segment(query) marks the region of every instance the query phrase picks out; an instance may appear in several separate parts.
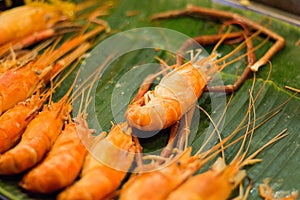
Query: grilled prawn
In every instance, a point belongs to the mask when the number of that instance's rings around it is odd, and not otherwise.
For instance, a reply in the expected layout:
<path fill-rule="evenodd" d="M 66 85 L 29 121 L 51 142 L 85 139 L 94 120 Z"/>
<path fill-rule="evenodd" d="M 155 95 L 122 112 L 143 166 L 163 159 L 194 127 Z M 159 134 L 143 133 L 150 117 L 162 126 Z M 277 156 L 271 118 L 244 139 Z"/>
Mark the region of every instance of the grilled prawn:
<path fill-rule="evenodd" d="M 236 52 L 235 50 L 222 58 L 216 60 L 216 53 L 213 51 L 210 56 L 194 63 L 190 61 L 182 65 L 182 51 L 191 41 L 187 41 L 179 51 L 177 59 L 177 65 L 174 70 L 165 76 L 153 91 L 148 92 L 142 99 L 129 105 L 125 115 L 125 117 L 129 125 L 144 131 L 160 130 L 168 127 L 177 121 L 187 112 L 200 96 L 208 82 L 214 75 L 218 71 L 222 70 L 227 64 L 221 67 L 221 63 Z M 216 46 L 229 38 L 229 42 L 236 40 L 244 39 L 248 50 L 248 65 L 239 79 L 232 85 L 226 86 L 220 89 L 216 88 L 216 90 L 227 91 L 232 91 L 238 88 L 249 75 L 268 62 L 273 55 L 285 46 L 285 40 L 280 36 L 268 29 L 248 19 L 237 14 L 189 5 L 186 9 L 166 12 L 153 15 L 151 20 L 164 19 L 172 17 L 202 15 L 212 17 L 216 17 L 225 20 L 233 20 L 227 25 L 236 24 L 241 25 L 244 30 L 243 34 L 230 33 L 213 35 L 209 37 L 198 37 L 192 41 L 202 42 L 211 44 L 211 41 L 220 41 Z M 254 61 L 254 50 L 251 39 L 257 36 L 261 33 L 271 38 L 275 41 L 274 45 L 268 50 L 264 56 L 257 61 Z M 249 36 L 249 30 L 253 29 L 257 31 Z M 237 49 L 241 47 L 240 45 Z"/>
<path fill-rule="evenodd" d="M 95 145 L 103 145 L 98 147 L 100 154 L 104 155 L 104 159 L 111 162 L 116 163 L 122 167 L 122 171 L 113 168 L 104 163 L 98 161 L 90 154 L 87 155 L 82 171 L 80 179 L 72 185 L 61 192 L 58 196 L 58 200 L 77 199 L 83 200 L 87 199 L 90 200 L 103 199 L 113 192 L 118 188 L 122 181 L 125 177 L 132 163 L 134 158 L 135 146 L 130 135 L 131 133 L 131 128 L 127 127 L 126 123 L 122 123 L 113 126 L 110 131 L 107 137 L 101 141 L 105 141 Z M 97 152 L 93 152 L 93 154 L 97 154 Z M 105 155 L 102 153 L 105 152 Z"/>
<path fill-rule="evenodd" d="M 73 182 L 78 175 L 81 169 L 87 151 L 85 147 L 80 140 L 79 135 L 77 129 L 79 125 L 73 122 L 69 122 L 65 127 L 61 134 L 58 137 L 46 158 L 38 166 L 34 168 L 25 175 L 20 183 L 21 187 L 29 191 L 39 193 L 52 193 L 73 183 Z M 86 127 L 80 127 L 82 129 L 86 129 Z M 86 130 L 85 130 L 86 134 L 90 133 Z"/>
<path fill-rule="evenodd" d="M 28 5 L 21 6 L 5 11 L 0 14 L 0 45 L 11 42 L 14 42 L 31 35 L 35 35 L 36 33 L 44 31 L 42 36 L 45 37 L 49 35 L 52 36 L 54 31 L 51 28 L 56 24 L 61 21 L 74 17 L 75 5 L 66 2 L 58 1 L 51 1 L 56 3 L 51 4 L 40 2 L 29 3 Z M 20 18 L 20 13 L 22 15 Z"/>

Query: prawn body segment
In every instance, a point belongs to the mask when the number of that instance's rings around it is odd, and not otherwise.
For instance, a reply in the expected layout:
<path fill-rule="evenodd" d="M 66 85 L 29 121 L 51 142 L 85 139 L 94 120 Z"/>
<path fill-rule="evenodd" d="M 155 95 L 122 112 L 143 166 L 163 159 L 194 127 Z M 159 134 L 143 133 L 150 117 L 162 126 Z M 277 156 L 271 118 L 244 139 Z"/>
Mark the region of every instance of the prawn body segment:
<path fill-rule="evenodd" d="M 177 68 L 162 78 L 161 82 L 156 86 L 154 90 L 147 93 L 140 99 L 129 106 L 125 114 L 126 119 L 129 125 L 144 131 L 160 130 L 168 127 L 173 124 L 181 118 L 183 114 L 187 112 L 194 104 L 200 96 L 208 80 L 207 79 L 208 75 L 198 67 L 197 68 L 190 62 L 189 62 Z"/>

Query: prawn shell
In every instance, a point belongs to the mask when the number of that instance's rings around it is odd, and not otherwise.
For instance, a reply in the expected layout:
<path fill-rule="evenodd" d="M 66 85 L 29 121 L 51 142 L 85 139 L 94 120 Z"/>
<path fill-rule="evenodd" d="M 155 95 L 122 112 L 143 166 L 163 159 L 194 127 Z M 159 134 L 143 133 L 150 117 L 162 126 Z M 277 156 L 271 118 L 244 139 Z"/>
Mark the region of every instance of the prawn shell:
<path fill-rule="evenodd" d="M 22 136 L 21 141 L 13 148 L 1 155 L 0 160 L 0 174 L 4 175 L 15 174 L 20 173 L 32 167 L 38 163 L 50 149 L 59 134 L 61 133 L 63 125 L 63 116 L 65 112 L 61 110 L 61 103 L 57 103 L 50 106 L 46 105 L 42 111 L 30 122 Z"/>
<path fill-rule="evenodd" d="M 187 112 L 196 102 L 202 93 L 203 89 L 207 83 L 207 78 L 204 73 L 197 69 L 189 62 L 177 68 L 165 76 L 155 88 L 154 92 L 150 93 L 150 100 L 147 102 L 147 95 L 128 106 L 125 117 L 129 125 L 144 131 L 149 131 L 160 130 L 169 127 L 181 118 L 183 114 Z"/>
<path fill-rule="evenodd" d="M 21 6 L 5 11 L 0 14 L 0 45 L 8 42 L 28 36 L 37 32 L 51 27 L 58 22 L 66 18 L 61 11 L 53 6 L 45 4 L 42 5 L 37 4 L 33 5 L 29 5 Z"/>
<path fill-rule="evenodd" d="M 46 158 L 42 163 L 30 171 L 25 175 L 20 183 L 20 186 L 29 191 L 39 193 L 51 193 L 71 184 L 75 179 L 78 175 L 81 169 L 87 151 L 84 145 L 82 144 L 77 131 L 76 125 L 73 123 L 66 125 L 64 130 L 62 132 L 58 137 Z"/>

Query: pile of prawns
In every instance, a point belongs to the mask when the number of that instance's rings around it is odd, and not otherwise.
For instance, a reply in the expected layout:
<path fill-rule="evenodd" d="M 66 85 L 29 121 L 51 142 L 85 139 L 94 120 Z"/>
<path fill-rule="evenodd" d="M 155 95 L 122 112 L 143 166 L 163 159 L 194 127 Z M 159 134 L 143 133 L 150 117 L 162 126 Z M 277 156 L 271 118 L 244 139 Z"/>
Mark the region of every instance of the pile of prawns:
<path fill-rule="evenodd" d="M 232 85 L 210 88 L 210 90 L 231 92 L 237 89 L 249 75 L 268 62 L 272 56 L 284 46 L 284 39 L 268 29 L 241 16 L 227 12 L 191 6 L 185 10 L 175 11 L 154 15 L 153 20 L 186 15 L 201 15 L 219 18 L 226 21 L 223 28 L 235 25 L 241 27 L 243 31 L 222 33 L 193 39 L 203 45 L 217 44 L 211 55 L 196 62 L 190 61 L 184 63 L 183 54 L 190 42 L 184 43 L 178 53 L 176 66 L 166 66 L 170 71 L 153 90 L 147 91 L 150 87 L 148 79 L 129 106 L 125 114 L 126 122 L 114 124 L 109 132 L 97 135 L 97 141 L 108 140 L 112 145 L 100 149 L 106 152 L 108 160 L 112 157 L 123 164 L 122 171 L 105 165 L 90 154 L 82 143 L 82 135 L 89 137 L 95 132 L 88 127 L 86 110 L 90 100 L 90 87 L 99 77 L 100 70 L 90 77 L 91 83 L 78 86 L 73 94 L 74 84 L 58 102 L 52 102 L 52 94 L 68 74 L 53 83 L 54 78 L 62 71 L 90 49 L 92 39 L 107 28 L 105 24 L 97 23 L 98 27 L 86 33 L 86 27 L 76 36 L 66 40 L 58 47 L 58 40 L 44 40 L 49 37 L 60 36 L 69 31 L 78 31 L 78 26 L 61 24 L 71 17 L 70 12 L 65 13 L 54 6 L 43 3 L 42 5 L 34 4 L 18 8 L 29 14 L 31 12 L 40 13 L 44 19 L 51 16 L 51 20 L 47 19 L 45 24 L 28 31 L 20 34 L 15 33 L 14 37 L 0 37 L 0 55 L 5 66 L 0 77 L 0 175 L 25 174 L 20 182 L 20 186 L 29 192 L 46 194 L 55 193 L 58 199 L 108 199 L 112 198 L 133 199 L 227 199 L 238 186 L 241 190 L 239 199 L 247 199 L 252 184 L 244 191 L 242 186 L 247 173 L 242 167 L 260 162 L 255 157 L 265 148 L 287 135 L 284 130 L 252 154 L 248 155 L 250 143 L 256 129 L 276 114 L 276 110 L 269 116 L 261 116 L 266 119 L 258 125 L 255 113 L 255 98 L 249 91 L 249 105 L 244 118 L 236 130 L 223 139 L 218 130 L 219 122 L 215 123 L 215 128 L 206 142 L 216 133 L 219 137 L 219 142 L 203 153 L 204 145 L 192 156 L 191 147 L 187 147 L 188 129 L 198 99 L 215 73 L 230 65 L 224 61 L 246 45 L 248 64 L 240 78 Z M 132 136 L 133 130 L 149 131 L 165 129 L 172 126 L 168 144 L 159 157 L 139 157 L 142 150 L 137 138 Z M 273 46 L 257 62 L 254 53 L 257 48 L 253 46 L 251 40 L 261 34 L 275 41 Z M 222 58 L 217 59 L 215 51 L 221 43 L 242 43 L 235 50 Z M 236 157 L 226 164 L 224 150 L 240 141 L 240 147 Z M 70 112 L 72 108 L 72 99 L 81 97 L 80 113 L 72 119 Z M 203 166 L 219 154 L 223 155 L 215 161 L 210 170 L 194 175 Z M 137 164 L 136 168 L 125 184 L 121 185 L 136 159 Z M 89 20 L 99 22 L 95 17 L 101 11 L 105 11 L 104 7 L 89 16 Z M 263 185 L 260 192 L 265 199 L 273 199 L 271 192 L 265 195 Z M 177 125 L 180 120 L 186 122 L 185 127 L 178 131 Z M 34 49 L 28 52 L 23 50 L 34 43 L 38 43 Z M 296 199 L 298 193 L 294 193 L 282 199 Z M 13 35 L 5 30 L 0 24 L 0 34 Z M 188 87 L 189 93 L 175 89 Z M 115 146 L 124 151 L 115 152 L 111 146 Z M 142 164 L 147 159 L 153 160 L 150 164 Z M 180 81 L 175 81 L 179 73 Z M 0 16 L 0 20 L 9 21 Z M 235 138 L 242 130 L 243 134 Z M 45 87 L 50 83 L 51 88 Z M 44 49 L 42 54 L 37 53 Z M 20 31 L 25 27 L 19 27 Z"/>

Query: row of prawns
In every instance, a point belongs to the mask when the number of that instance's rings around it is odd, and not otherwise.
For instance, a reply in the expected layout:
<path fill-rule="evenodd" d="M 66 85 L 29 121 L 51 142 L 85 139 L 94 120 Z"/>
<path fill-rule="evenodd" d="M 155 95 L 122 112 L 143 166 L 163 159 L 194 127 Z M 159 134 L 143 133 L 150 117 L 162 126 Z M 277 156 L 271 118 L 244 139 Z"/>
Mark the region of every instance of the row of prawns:
<path fill-rule="evenodd" d="M 221 122 L 216 123 L 215 128 L 204 144 L 209 143 L 214 134 L 218 135 L 220 141 L 207 151 L 203 151 L 206 145 L 202 146 L 195 155 L 191 155 L 191 148 L 183 148 L 179 144 L 177 149 L 159 157 L 151 157 L 152 163 L 145 165 L 140 162 L 131 177 L 121 186 L 123 180 L 132 166 L 135 156 L 138 161 L 141 150 L 137 138 L 132 137 L 132 127 L 145 131 L 158 130 L 172 126 L 181 119 L 189 116 L 193 111 L 195 103 L 204 90 L 207 83 L 217 70 L 222 70 L 225 66 L 217 63 L 224 63 L 225 58 L 216 60 L 216 52 L 212 53 L 210 57 L 201 59 L 195 63 L 191 61 L 184 64 L 179 51 L 178 64 L 170 68 L 176 68 L 166 75 L 154 90 L 146 92 L 149 88 L 144 88 L 129 106 L 125 114 L 127 122 L 113 125 L 109 133 L 102 133 L 95 136 L 93 130 L 89 129 L 86 120 L 87 115 L 86 110 L 90 100 L 89 94 L 85 96 L 79 89 L 70 97 L 72 86 L 63 98 L 58 103 L 48 103 L 38 112 L 44 103 L 51 95 L 56 86 L 51 88 L 40 96 L 38 92 L 64 68 L 85 51 L 83 46 L 90 46 L 85 41 L 101 31 L 106 27 L 100 28 L 67 41 L 57 49 L 49 49 L 41 56 L 22 67 L 5 72 L 1 77 L 10 77 L 9 73 L 14 74 L 21 74 L 18 70 L 29 68 L 34 73 L 25 78 L 24 73 L 13 78 L 20 77 L 21 82 L 6 93 L 0 93 L 3 117 L 18 133 L 3 132 L 3 146 L 6 146 L 0 158 L 0 174 L 5 175 L 27 172 L 20 183 L 21 187 L 31 192 L 47 194 L 57 192 L 57 199 L 107 199 L 117 197 L 123 199 L 228 199 L 232 193 L 245 180 L 246 174 L 242 167 L 261 161 L 254 157 L 268 146 L 286 136 L 285 130 L 252 154 L 248 155 L 249 148 L 255 129 L 263 124 L 256 124 L 257 120 L 255 116 L 255 99 L 250 91 L 249 98 L 249 105 L 245 116 L 240 124 L 231 134 L 223 138 L 219 132 L 218 126 Z M 223 88 L 227 92 L 236 89 L 249 74 L 254 65 L 254 70 L 267 62 L 273 54 L 283 46 L 284 40 L 276 34 L 272 33 L 267 29 L 244 18 L 236 19 L 237 15 L 194 7 L 190 7 L 186 10 L 157 15 L 152 19 L 189 14 L 223 15 L 225 19 L 235 18 L 226 25 L 237 24 L 243 28 L 245 32 L 220 34 L 214 36 L 197 38 L 197 42 L 209 41 L 208 43 L 219 42 L 217 46 L 224 42 L 230 43 L 244 41 L 237 49 L 246 46 L 248 50 L 246 54 L 249 63 L 241 79 L 234 84 Z M 271 48 L 263 58 L 255 62 L 254 49 L 250 40 L 262 33 L 266 34 L 275 40 L 275 48 Z M 232 146 L 240 141 L 240 148 L 235 158 L 226 166 L 224 150 Z M 77 98 L 79 93 L 83 98 L 79 114 L 72 120 L 70 115 L 72 99 Z M 222 157 L 217 159 L 210 170 L 200 174 L 194 175 L 200 168 L 221 153 Z M 83 137 L 91 137 L 96 138 L 93 142 L 94 151 L 90 154 L 82 143 L 87 140 Z M 178 135 L 177 141 L 181 141 L 188 137 L 189 122 Z M 57 62 L 55 61 L 80 44 L 76 50 Z M 249 193 L 250 185 L 240 197 L 246 199 Z M 248 27 L 258 30 L 251 37 Z M 290 194 L 290 199 L 296 199 L 297 193 Z M 264 122 L 271 118 L 272 116 L 262 116 Z M 175 141 L 173 132 L 169 144 Z M 112 167 L 106 164 L 111 162 L 117 164 Z M 99 77 L 97 72 L 91 84 Z M 17 100 L 13 103 L 13 95 L 17 95 Z M 102 154 L 101 159 L 92 156 Z M 5 84 L 6 89 L 13 84 Z M 88 86 L 80 86 L 85 91 Z M 12 112 L 19 105 L 18 111 Z M 236 50 L 226 56 L 233 55 Z M 17 102 L 25 100 L 22 104 Z"/>
<path fill-rule="evenodd" d="M 80 20 L 87 20 L 87 25 L 79 25 L 71 21 L 75 21 L 77 11 L 81 11 L 82 7 L 77 9 L 74 4 L 51 0 L 50 4 L 41 2 L 35 2 L 3 12 L 0 16 L 0 54 L 1 60 L 0 89 L 0 172 L 1 176 L 26 173 L 19 186 L 29 191 L 41 193 L 50 193 L 70 185 L 75 179 L 80 171 L 87 152 L 78 135 L 78 128 L 89 133 L 82 113 L 75 118 L 75 122 L 71 121 L 72 99 L 71 95 L 74 83 L 65 95 L 56 103 L 52 101 L 52 95 L 55 90 L 77 65 L 82 57 L 93 45 L 93 40 L 102 32 L 109 29 L 108 25 L 103 21 L 96 18 L 100 15 L 105 15 L 110 4 L 99 7 L 91 14 L 81 16 Z M 57 79 L 58 75 L 69 66 L 73 66 L 63 78 Z M 91 2 L 83 6 L 83 8 L 92 6 L 96 2 Z M 21 18 L 17 17 L 20 13 L 25 15 Z"/>
<path fill-rule="evenodd" d="M 1 64 L 0 85 L 0 125 L 0 135 L 1 139 L 0 144 L 0 153 L 4 153 L 18 142 L 23 132 L 30 122 L 32 120 L 53 91 L 43 92 L 48 84 L 61 72 L 69 66 L 92 47 L 91 39 L 92 39 L 107 28 L 105 25 L 100 25 L 88 32 L 84 31 L 88 27 L 81 27 L 81 31 L 77 30 L 72 36 L 66 37 L 62 34 L 43 35 L 43 30 L 47 28 L 52 30 L 54 24 L 46 24 L 42 27 L 35 27 L 41 25 L 35 20 L 40 19 L 43 21 L 52 21 L 53 13 L 61 14 L 62 19 L 64 19 L 63 14 L 59 9 L 55 10 L 55 6 L 42 3 L 34 3 L 3 12 L 0 16 L 1 23 L 0 27 L 1 43 Z M 51 37 L 52 36 L 51 40 L 41 41 L 37 46 L 32 49 L 23 49 L 28 45 L 32 45 L 40 40 Z M 16 11 L 23 10 L 25 15 L 21 21 L 16 15 Z M 18 36 L 4 40 L 6 35 L 13 35 L 13 33 L 18 35 Z M 67 28 L 74 23 L 68 22 L 68 25 L 58 25 L 62 28 Z M 30 29 L 28 33 L 26 31 L 22 34 L 23 29 Z M 19 43 L 25 44 L 20 47 Z M 48 11 L 48 6 L 52 8 Z M 22 52 L 17 50 L 22 48 Z M 60 39 L 64 36 L 64 40 Z M 42 49 L 44 53 L 40 53 Z M 11 62 L 6 62 L 12 59 Z M 24 25 L 23 20 L 26 22 Z"/>

